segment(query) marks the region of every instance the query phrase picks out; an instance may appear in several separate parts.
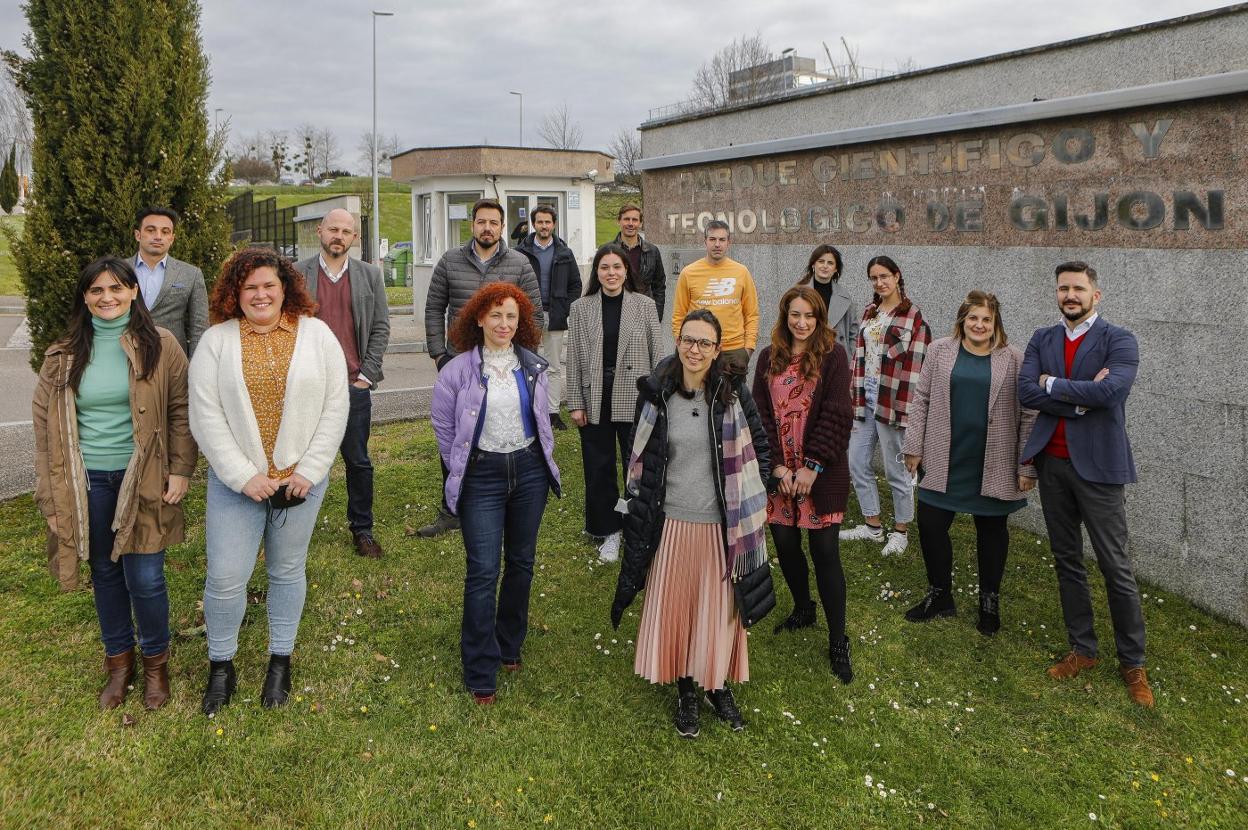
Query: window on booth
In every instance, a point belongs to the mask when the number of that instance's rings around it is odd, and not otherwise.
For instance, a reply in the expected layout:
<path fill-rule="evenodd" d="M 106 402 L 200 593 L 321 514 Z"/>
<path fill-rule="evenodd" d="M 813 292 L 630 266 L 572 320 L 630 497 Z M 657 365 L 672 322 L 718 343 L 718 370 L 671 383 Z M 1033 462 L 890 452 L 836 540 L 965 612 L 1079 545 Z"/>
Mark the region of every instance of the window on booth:
<path fill-rule="evenodd" d="M 472 238 L 472 226 L 471 209 L 473 204 L 482 197 L 482 192 L 475 192 L 448 193 L 446 197 L 447 203 L 447 229 L 446 246 L 448 250 L 465 244 Z"/>
<path fill-rule="evenodd" d="M 421 260 L 429 260 L 433 259 L 432 206 L 432 199 L 430 194 L 422 194 L 417 197 L 416 208 L 416 219 L 418 226 L 416 237 L 416 257 Z"/>

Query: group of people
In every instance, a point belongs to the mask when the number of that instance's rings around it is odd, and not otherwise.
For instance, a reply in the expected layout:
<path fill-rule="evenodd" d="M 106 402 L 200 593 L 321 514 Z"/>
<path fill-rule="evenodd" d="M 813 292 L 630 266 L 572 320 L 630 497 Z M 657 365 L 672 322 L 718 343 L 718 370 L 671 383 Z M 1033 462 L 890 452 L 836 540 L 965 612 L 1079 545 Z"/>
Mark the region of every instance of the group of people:
<path fill-rule="evenodd" d="M 894 259 L 877 255 L 866 265 L 872 301 L 858 314 L 844 283 L 842 254 L 830 245 L 816 246 L 801 277 L 782 295 L 769 342 L 758 354 L 759 298 L 749 269 L 728 256 L 731 228 L 715 220 L 705 226 L 706 257 L 686 266 L 669 294 L 660 251 L 642 237 L 640 206 L 620 209 L 620 236 L 597 250 L 585 283 L 550 206 L 532 211 L 529 234 L 510 249 L 502 205 L 484 198 L 472 207 L 472 239 L 442 256 L 433 271 L 425 310 L 428 353 L 439 369 L 430 414 L 441 457 L 443 503 L 425 538 L 461 529 L 466 556 L 461 642 L 464 685 L 478 704 L 496 701 L 499 672 L 521 671 L 539 528 L 548 496 L 562 494 L 553 445 L 563 403 L 579 435 L 585 482 L 584 528 L 605 562 L 621 561 L 610 617 L 617 628 L 631 602 L 644 590 L 634 668 L 651 683 L 677 685 L 674 725 L 683 737 L 697 736 L 702 701 L 735 731 L 746 725 L 730 685 L 749 680 L 747 631 L 776 605 L 766 539 L 768 531 L 794 605 L 776 633 L 815 626 L 807 550 L 827 623 L 829 668 L 845 684 L 853 678 L 840 541 L 874 541 L 885 556 L 904 554 L 915 516 L 929 588 L 905 618 L 916 623 L 955 615 L 950 527 L 958 512 L 974 516 L 979 573 L 978 630 L 989 637 L 1001 628 L 1001 589 L 1009 539 L 1006 520 L 1039 481 L 1071 650 L 1048 674 L 1067 680 L 1099 662 L 1082 544 L 1086 526 L 1107 584 L 1122 677 L 1134 702 L 1151 707 L 1139 597 L 1127 553 L 1123 485 L 1135 480 L 1123 409 L 1139 360 L 1133 335 L 1099 318 L 1097 272 L 1084 262 L 1055 268 L 1060 324 L 1037 330 L 1024 353 L 1008 342 L 1000 302 L 991 292 L 970 291 L 948 337 L 933 339 Z M 270 251 L 246 248 L 227 260 L 205 306 L 213 326 L 158 327 L 156 315 L 174 272 L 166 260 L 148 261 L 148 217 L 170 220 L 166 254 L 176 216 L 151 210 L 139 219 L 137 259 L 102 258 L 80 275 L 67 335 L 48 350 L 34 403 L 39 505 L 49 524 L 50 561 L 63 586 L 74 585 L 79 559 L 90 560 L 108 677 L 99 705 L 119 706 L 134 676 L 137 635 L 149 709 L 168 699 L 168 605 L 162 552 L 183 537 L 181 502 L 200 449 L 208 460 L 205 609 L 210 667 L 201 709 L 211 715 L 230 701 L 247 581 L 263 541 L 268 574 L 269 662 L 261 702 L 280 706 L 290 694 L 290 660 L 304 600 L 306 552 L 336 453 L 346 461 L 349 518 L 358 554 L 383 555 L 371 532 L 372 470 L 367 453 L 370 391 L 378 381 L 389 327 L 378 271 L 346 255 L 356 232 L 350 213 L 335 210 L 321 221 L 321 255 L 295 265 Z M 884 522 L 873 466 L 876 448 L 892 497 L 892 527 Z M 852 483 L 864 523 L 842 530 Z M 660 343 L 664 304 L 670 305 L 675 354 Z"/>

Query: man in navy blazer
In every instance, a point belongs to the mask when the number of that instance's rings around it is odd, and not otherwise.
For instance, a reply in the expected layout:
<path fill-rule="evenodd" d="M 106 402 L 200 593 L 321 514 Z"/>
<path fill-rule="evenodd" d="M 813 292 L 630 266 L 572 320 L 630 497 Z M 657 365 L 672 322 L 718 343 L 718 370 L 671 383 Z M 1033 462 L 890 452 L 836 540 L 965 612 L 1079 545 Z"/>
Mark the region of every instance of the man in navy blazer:
<path fill-rule="evenodd" d="M 1071 651 L 1047 671 L 1054 679 L 1070 679 L 1100 662 L 1084 558 L 1081 526 L 1086 527 L 1106 585 L 1121 674 L 1133 702 L 1151 708 L 1153 697 L 1144 666 L 1145 630 L 1138 590 L 1127 551 L 1128 538 L 1123 485 L 1136 481 L 1136 472 L 1126 430 L 1125 404 L 1139 367 L 1138 345 L 1133 333 L 1100 319 L 1096 308 L 1101 298 L 1095 270 L 1083 262 L 1067 262 L 1056 267 L 1057 299 L 1064 322 L 1035 331 L 1028 345 L 1019 377 L 1020 404 L 1040 412 L 1019 460 L 1034 463 L 1039 473 L 1039 488 Z"/>

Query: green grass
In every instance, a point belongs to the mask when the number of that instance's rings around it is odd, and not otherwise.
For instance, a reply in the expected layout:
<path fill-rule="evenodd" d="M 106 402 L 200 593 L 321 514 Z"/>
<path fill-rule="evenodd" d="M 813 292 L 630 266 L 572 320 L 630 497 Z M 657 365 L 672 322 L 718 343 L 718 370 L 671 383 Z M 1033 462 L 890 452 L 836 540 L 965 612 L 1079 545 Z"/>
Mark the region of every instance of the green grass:
<path fill-rule="evenodd" d="M 9 296 L 24 296 L 24 291 L 18 271 L 10 251 L 10 241 L 5 231 L 11 229 L 15 234 L 20 234 L 24 221 L 24 216 L 5 216 L 0 218 L 0 295 Z"/>
<path fill-rule="evenodd" d="M 388 305 L 409 305 L 413 303 L 413 288 L 409 286 L 386 286 L 386 290 Z"/>
<path fill-rule="evenodd" d="M 275 196 L 278 209 L 305 204 L 344 193 L 352 193 L 371 200 L 371 180 L 356 178 L 335 181 L 329 188 L 286 186 L 271 186 L 248 188 L 231 188 L 231 194 L 236 195 L 248 189 L 254 190 L 256 200 Z M 378 189 L 381 206 L 381 236 L 389 239 L 391 245 L 398 242 L 411 240 L 412 230 L 410 188 L 387 180 L 381 180 L 389 186 Z M 343 181 L 342 189 L 338 189 L 339 181 Z"/>
<path fill-rule="evenodd" d="M 1248 633 L 1160 590 L 1144 586 L 1157 709 L 1132 707 L 1110 661 L 1074 683 L 1051 682 L 1043 669 L 1066 649 L 1048 549 L 1023 531 L 1013 533 L 1000 634 L 990 641 L 975 633 L 973 598 L 958 594 L 963 616 L 926 625 L 907 624 L 901 615 L 925 585 L 918 553 L 884 561 L 869 542 L 844 547 L 856 679 L 844 687 L 831 676 L 823 652 L 824 628 L 779 637 L 770 630 L 790 605 L 779 575 L 780 606 L 750 637 L 751 679 L 736 695 L 750 723 L 741 736 L 706 718 L 698 741 L 677 738 L 669 723 L 674 691 L 650 686 L 631 672 L 641 598 L 615 633 L 607 620 L 617 567 L 595 565 L 594 552 L 581 535 L 582 483 L 576 436 L 563 432 L 557 449 L 568 497 L 551 503 L 542 526 L 524 670 L 503 678 L 496 706 L 473 706 L 460 684 L 458 637 L 464 554 L 458 537 L 422 542 L 403 533 L 432 519 L 438 497 L 437 451 L 427 422 L 383 426 L 374 433 L 379 538 L 388 555 L 377 563 L 354 557 L 345 529 L 342 472 L 338 468 L 309 555 L 309 593 L 294 664 L 296 698 L 283 710 L 265 711 L 257 704 L 267 635 L 263 606 L 251 606 L 241 633 L 239 695 L 214 721 L 197 714 L 207 662 L 203 637 L 178 637 L 173 648 L 173 701 L 160 713 L 143 712 L 137 689 L 121 711 L 100 714 L 95 707 L 101 660 L 94 610 L 87 591 L 59 594 L 44 569 L 41 523 L 28 496 L 0 504 L 0 808 L 6 826 L 331 827 L 642 827 L 803 828 L 848 827 L 1241 827 L 1248 802 L 1248 708 L 1243 704 Z M 188 542 L 170 551 L 168 571 L 175 628 L 194 627 L 203 578 L 203 470 L 188 501 Z M 959 586 L 971 585 L 973 528 L 961 519 L 955 526 Z M 1102 644 L 1112 650 L 1100 580 L 1093 587 Z"/>

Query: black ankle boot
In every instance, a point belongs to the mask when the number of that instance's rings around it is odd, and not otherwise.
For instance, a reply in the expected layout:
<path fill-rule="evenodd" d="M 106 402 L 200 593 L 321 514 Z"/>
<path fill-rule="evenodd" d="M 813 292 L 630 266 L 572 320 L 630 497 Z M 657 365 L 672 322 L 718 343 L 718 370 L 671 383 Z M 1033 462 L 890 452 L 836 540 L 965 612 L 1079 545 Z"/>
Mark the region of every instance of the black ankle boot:
<path fill-rule="evenodd" d="M 816 604 L 812 601 L 804 607 L 795 607 L 788 617 L 774 627 L 774 633 L 789 632 L 814 626 L 816 621 Z"/>
<path fill-rule="evenodd" d="M 985 636 L 992 636 L 999 631 L 1001 624 L 999 605 L 999 594 L 994 592 L 981 592 L 979 596 L 979 616 L 977 626 L 978 631 Z"/>
<path fill-rule="evenodd" d="M 931 586 L 923 599 L 905 613 L 905 618 L 912 622 L 925 622 L 934 618 L 957 616 L 956 607 L 949 588 Z"/>
<path fill-rule="evenodd" d="M 201 708 L 202 713 L 206 715 L 212 715 L 229 703 L 236 687 L 236 673 L 232 659 L 223 661 L 210 661 L 210 669 L 206 689 L 202 699 Z"/>
<path fill-rule="evenodd" d="M 850 656 L 850 645 L 848 637 L 842 637 L 840 642 L 830 644 L 829 655 L 833 673 L 845 684 L 849 684 L 853 678 L 853 674 Z"/>
<path fill-rule="evenodd" d="M 291 687 L 290 664 L 290 655 L 271 655 L 262 691 L 262 707 L 267 708 L 274 708 L 286 704 Z"/>

